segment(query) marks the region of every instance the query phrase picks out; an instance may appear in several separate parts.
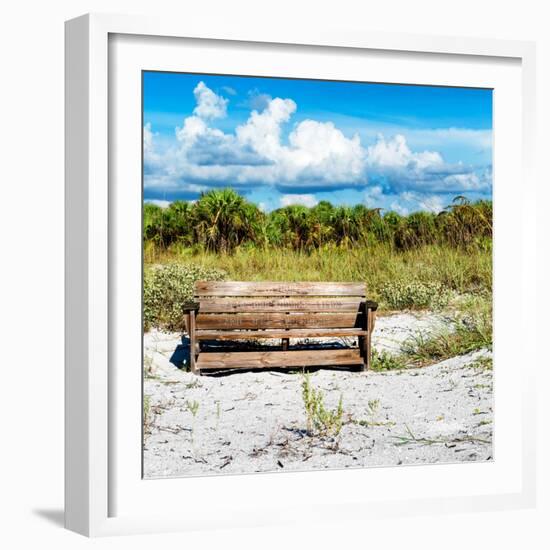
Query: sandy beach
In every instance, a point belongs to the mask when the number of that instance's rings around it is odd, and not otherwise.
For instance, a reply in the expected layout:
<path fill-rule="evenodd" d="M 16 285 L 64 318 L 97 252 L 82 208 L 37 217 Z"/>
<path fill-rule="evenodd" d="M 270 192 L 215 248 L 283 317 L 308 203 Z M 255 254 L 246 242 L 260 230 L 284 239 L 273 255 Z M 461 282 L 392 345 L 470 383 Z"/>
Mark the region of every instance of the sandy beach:
<path fill-rule="evenodd" d="M 221 376 L 197 376 L 177 367 L 186 356 L 186 340 L 181 334 L 153 331 L 145 334 L 145 356 L 150 375 L 145 379 L 144 392 L 150 408 L 144 448 L 144 475 L 148 478 L 178 476 L 363 467 L 450 462 L 483 461 L 492 459 L 492 370 L 480 368 L 478 358 L 490 355 L 489 351 L 480 351 L 451 359 L 423 368 L 384 372 L 359 372 L 324 369 L 311 373 L 312 384 L 324 392 L 326 407 L 335 408 L 341 396 L 344 408 L 344 424 L 338 437 L 321 437 L 308 435 L 302 393 L 302 374 L 293 372 L 243 372 Z M 430 331 L 445 325 L 445 318 L 433 314 L 421 315 L 402 313 L 378 319 L 374 335 L 375 349 L 397 354 L 402 343 L 416 331 Z"/>

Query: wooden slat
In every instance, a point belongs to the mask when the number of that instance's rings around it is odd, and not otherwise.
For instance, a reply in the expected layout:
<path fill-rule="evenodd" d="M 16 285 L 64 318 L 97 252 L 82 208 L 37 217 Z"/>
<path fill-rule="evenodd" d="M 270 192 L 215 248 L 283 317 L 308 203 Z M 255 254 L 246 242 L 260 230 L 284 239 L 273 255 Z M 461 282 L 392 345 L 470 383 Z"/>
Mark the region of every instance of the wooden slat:
<path fill-rule="evenodd" d="M 200 311 L 204 313 L 231 313 L 254 312 L 258 313 L 275 312 L 358 312 L 362 302 L 361 298 L 356 297 L 334 298 L 329 297 L 321 298 L 307 298 L 301 297 L 291 298 L 287 297 L 257 298 L 218 298 L 200 298 Z"/>
<path fill-rule="evenodd" d="M 338 329 L 306 329 L 272 330 L 238 331 L 216 330 L 200 330 L 196 331 L 196 338 L 200 340 L 232 340 L 255 339 L 268 339 L 291 338 L 299 339 L 310 338 L 332 337 L 336 338 L 364 336 L 368 333 L 364 330 L 359 328 Z"/>
<path fill-rule="evenodd" d="M 323 354 L 315 350 L 295 351 L 255 352 L 200 353 L 197 363 L 197 369 L 204 370 L 231 368 L 244 368 L 242 369 L 281 367 L 297 367 L 343 365 L 358 365 L 363 363 L 358 349 L 345 349 L 343 350 L 323 350 Z"/>
<path fill-rule="evenodd" d="M 195 285 L 195 296 L 202 296 L 316 296 L 365 296 L 366 288 L 364 283 L 340 282 L 257 282 L 225 281 L 221 282 L 213 281 L 198 281 Z"/>
<path fill-rule="evenodd" d="M 196 329 L 265 329 L 288 328 L 358 328 L 362 326 L 361 315 L 354 313 L 320 314 L 309 313 L 305 314 L 266 313 L 258 314 L 253 313 L 233 314 L 209 314 L 199 313 L 196 319 Z"/>

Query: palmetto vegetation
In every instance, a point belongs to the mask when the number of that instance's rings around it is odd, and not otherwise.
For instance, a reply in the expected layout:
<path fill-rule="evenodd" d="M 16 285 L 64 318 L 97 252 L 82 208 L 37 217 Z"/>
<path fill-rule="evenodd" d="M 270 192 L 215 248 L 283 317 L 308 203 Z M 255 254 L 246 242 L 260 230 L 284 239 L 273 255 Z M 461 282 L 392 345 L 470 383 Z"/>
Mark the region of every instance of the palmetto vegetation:
<path fill-rule="evenodd" d="M 144 205 L 144 239 L 147 246 L 164 252 L 172 247 L 187 247 L 214 253 L 232 254 L 239 248 L 251 247 L 265 249 L 281 248 L 308 253 L 327 248 L 347 249 L 374 246 L 378 243 L 386 243 L 396 251 L 405 251 L 429 245 L 443 245 L 461 249 L 484 248 L 490 247 L 492 236 L 492 203 L 488 201 L 469 202 L 465 197 L 458 196 L 442 213 L 416 212 L 404 217 L 392 211 L 383 213 L 379 208 L 370 209 L 363 205 L 347 206 L 334 206 L 325 200 L 311 208 L 299 205 L 291 205 L 266 214 L 231 188 L 206 192 L 193 204 L 181 201 L 172 202 L 165 210 L 152 204 Z"/>
<path fill-rule="evenodd" d="M 365 283 L 370 297 L 380 302 L 380 310 L 419 309 L 442 309 L 453 296 L 477 296 L 489 305 L 492 287 L 492 203 L 488 201 L 471 202 L 460 196 L 440 213 L 418 212 L 406 216 L 363 206 L 336 206 L 324 201 L 311 208 L 295 204 L 266 213 L 231 189 L 220 189 L 203 194 L 195 203 L 176 201 L 166 208 L 144 204 L 144 319 L 148 326 L 180 327 L 181 304 L 192 299 L 193 283 L 199 279 L 298 281 L 361 281 Z"/>

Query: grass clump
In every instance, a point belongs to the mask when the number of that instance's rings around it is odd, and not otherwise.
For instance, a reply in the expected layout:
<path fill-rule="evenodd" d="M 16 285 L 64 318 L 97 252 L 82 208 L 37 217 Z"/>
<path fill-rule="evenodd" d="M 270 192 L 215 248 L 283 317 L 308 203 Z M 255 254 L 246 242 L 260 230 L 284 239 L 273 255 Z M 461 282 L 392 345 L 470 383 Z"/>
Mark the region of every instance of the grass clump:
<path fill-rule="evenodd" d="M 367 411 L 368 419 L 351 419 L 352 422 L 363 427 L 390 427 L 395 425 L 395 422 L 388 420 L 380 420 L 377 418 L 380 406 L 380 399 L 372 399 L 367 402 Z"/>
<path fill-rule="evenodd" d="M 369 414 L 373 416 L 377 413 L 380 406 L 380 400 L 378 399 L 368 400 L 367 406 Z"/>
<path fill-rule="evenodd" d="M 469 435 L 463 437 L 449 438 L 445 438 L 441 437 L 433 438 L 417 437 L 412 431 L 409 426 L 405 424 L 406 433 L 402 435 L 391 436 L 397 440 L 393 445 L 400 446 L 413 444 L 426 445 L 444 444 L 447 445 L 455 443 L 460 443 L 471 442 L 488 444 L 492 443 L 489 440 Z"/>
<path fill-rule="evenodd" d="M 326 409 L 324 403 L 324 395 L 322 390 L 314 388 L 311 383 L 311 378 L 309 373 L 303 374 L 302 389 L 302 394 L 306 415 L 307 430 L 310 435 L 331 436 L 337 436 L 341 431 L 343 420 L 343 398 L 341 394 L 337 408 L 333 410 Z"/>
<path fill-rule="evenodd" d="M 450 291 L 440 282 L 405 281 L 402 280 L 398 281 L 390 281 L 383 285 L 380 292 L 382 301 L 386 308 L 395 310 L 410 309 L 420 309 L 427 308 L 439 310 L 448 305 L 451 295 Z"/>
<path fill-rule="evenodd" d="M 143 315 L 145 331 L 154 326 L 170 330 L 181 329 L 183 322 L 182 306 L 192 302 L 194 283 L 199 280 L 213 280 L 217 281 L 225 279 L 226 273 L 218 269 L 202 267 L 198 265 L 169 263 L 165 265 L 157 265 L 151 266 L 145 270 L 143 284 Z"/>
<path fill-rule="evenodd" d="M 403 355 L 416 366 L 424 366 L 453 357 L 463 355 L 483 349 L 492 349 L 492 308 L 490 303 L 485 303 L 482 307 L 464 314 L 457 315 L 452 321 L 450 328 L 427 334 L 419 333 L 405 341 L 402 347 Z"/>
<path fill-rule="evenodd" d="M 371 370 L 380 372 L 381 371 L 401 370 L 402 369 L 407 368 L 406 360 L 402 357 L 404 356 L 391 354 L 385 351 L 380 352 L 373 348 L 371 358 Z"/>
<path fill-rule="evenodd" d="M 468 366 L 475 369 L 479 369 L 483 371 L 488 371 L 493 369 L 493 358 L 489 356 L 485 356 L 478 358 Z"/>

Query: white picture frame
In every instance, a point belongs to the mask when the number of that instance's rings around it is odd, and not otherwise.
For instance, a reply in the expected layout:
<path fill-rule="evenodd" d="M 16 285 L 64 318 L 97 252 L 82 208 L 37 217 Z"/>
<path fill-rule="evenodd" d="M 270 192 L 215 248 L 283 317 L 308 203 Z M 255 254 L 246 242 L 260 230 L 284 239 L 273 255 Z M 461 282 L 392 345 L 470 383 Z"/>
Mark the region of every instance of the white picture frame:
<path fill-rule="evenodd" d="M 515 203 L 507 182 L 516 175 L 522 183 L 514 192 L 524 206 L 536 196 L 533 168 L 535 105 L 535 47 L 533 43 L 482 39 L 389 34 L 374 32 L 346 32 L 309 28 L 297 34 L 293 30 L 261 28 L 242 30 L 224 29 L 221 21 L 204 28 L 164 18 L 106 15 L 86 15 L 66 22 L 66 386 L 65 515 L 67 528 L 88 536 L 186 530 L 238 525 L 280 524 L 295 521 L 301 501 L 291 492 L 306 488 L 312 496 L 321 478 L 328 495 L 310 498 L 310 505 L 300 508 L 300 521 L 319 521 L 379 516 L 504 509 L 533 506 L 535 497 L 535 429 L 529 418 L 535 414 L 534 343 L 525 324 L 530 315 L 534 320 L 535 286 L 527 268 L 534 259 L 535 218 L 523 215 L 517 236 L 507 235 L 506 209 Z M 496 318 L 506 319 L 505 293 L 515 284 L 520 312 L 513 331 L 508 323 L 500 322 L 501 337 L 496 339 L 496 392 L 504 396 L 496 410 L 496 439 L 508 444 L 490 469 L 468 470 L 471 478 L 488 480 L 476 491 L 467 486 L 451 488 L 457 465 L 358 470 L 354 472 L 320 472 L 147 481 L 136 478 L 137 456 L 129 459 L 128 480 L 121 479 L 120 456 L 129 457 L 142 442 L 121 438 L 119 424 L 131 417 L 130 439 L 136 440 L 139 411 L 125 399 L 142 399 L 135 392 L 137 378 L 124 389 L 116 381 L 117 359 L 114 330 L 122 320 L 113 314 L 112 302 L 118 299 L 116 288 L 117 242 L 121 216 L 120 197 L 110 184 L 118 175 L 115 161 L 129 159 L 123 146 L 115 154 L 108 146 L 117 119 L 111 109 L 115 71 L 125 69 L 110 61 L 110 41 L 114 37 L 129 37 L 138 53 L 148 37 L 206 41 L 213 47 L 285 48 L 287 54 L 305 50 L 319 56 L 326 52 L 378 52 L 403 59 L 420 55 L 438 62 L 511 66 L 517 94 L 504 100 L 516 104 L 517 120 L 511 110 L 509 127 L 504 116 L 496 118 L 495 129 L 498 140 L 499 128 L 509 128 L 509 144 L 503 136 L 495 172 L 500 190 L 495 202 Z M 212 504 L 212 495 L 232 494 L 232 499 L 219 498 L 207 515 L 181 512 L 170 516 L 158 505 L 156 515 L 144 503 L 151 499 L 166 503 L 183 489 L 199 498 L 198 507 Z M 505 375 L 498 379 L 499 342 L 512 338 L 515 330 L 524 361 L 515 387 Z M 455 84 L 466 78 L 462 67 L 449 82 Z M 367 482 L 374 496 L 355 489 Z M 124 59 L 129 67 L 136 55 L 129 53 Z M 334 505 L 328 510 L 322 498 L 329 498 Z M 393 481 L 406 489 L 390 490 Z M 512 411 L 512 391 L 519 393 Z M 511 352 L 506 359 L 511 367 L 515 357 Z M 511 260 L 517 265 L 513 270 L 505 268 Z M 516 256 L 510 257 L 510 247 L 517 247 Z M 510 161 L 509 171 L 498 171 Z M 508 244 L 499 248 L 499 237 Z M 129 264 L 142 258 L 128 257 Z M 134 367 L 141 377 L 140 364 Z M 458 465 L 460 469 L 476 465 Z"/>

